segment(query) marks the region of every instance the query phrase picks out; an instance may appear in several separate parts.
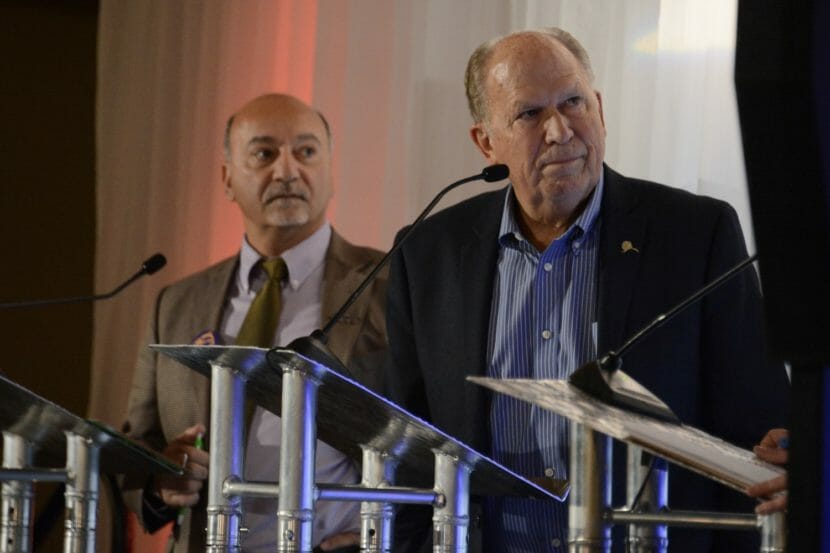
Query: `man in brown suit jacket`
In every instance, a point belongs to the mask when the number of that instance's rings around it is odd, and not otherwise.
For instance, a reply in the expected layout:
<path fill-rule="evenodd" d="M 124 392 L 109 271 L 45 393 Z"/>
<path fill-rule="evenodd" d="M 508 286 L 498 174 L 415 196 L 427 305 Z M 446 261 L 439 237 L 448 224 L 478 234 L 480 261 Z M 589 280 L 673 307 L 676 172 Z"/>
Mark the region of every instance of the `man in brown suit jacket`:
<path fill-rule="evenodd" d="M 246 233 L 241 253 L 168 287 L 159 294 L 145 343 L 185 344 L 201 336 L 231 344 L 263 278 L 260 260 L 281 256 L 288 266 L 288 277 L 282 286 L 283 307 L 274 343 L 283 342 L 327 321 L 381 258 L 378 251 L 351 245 L 329 227 L 324 212 L 332 193 L 329 127 L 322 115 L 294 97 L 274 94 L 255 98 L 230 118 L 226 131 L 223 179 L 227 196 L 241 207 Z M 209 379 L 144 347 L 139 358 L 130 396 L 125 432 L 162 453 L 177 464 L 185 463 L 185 478 L 158 478 L 145 482 L 124 483 L 126 500 L 150 532 L 178 517 L 174 552 L 204 551 L 206 518 L 204 497 L 199 494 L 208 473 L 208 453 L 195 448 L 195 436 L 209 431 Z M 329 346 L 359 380 L 370 387 L 378 389 L 381 359 L 386 346 L 384 315 L 386 276 L 382 274 L 330 332 Z M 315 541 L 324 549 L 357 543 L 353 513 L 334 505 L 329 528 L 315 527 Z M 350 461 L 318 441 L 318 478 L 324 469 L 334 478 L 354 478 Z M 259 518 L 260 537 L 252 537 L 250 549 L 243 543 L 244 551 L 266 548 L 267 522 Z M 273 449 L 259 443 L 259 465 L 271 463 Z M 266 414 L 255 414 L 250 435 L 268 426 Z M 328 469 L 321 468 L 321 457 L 328 458 Z M 246 472 L 254 461 L 246 454 Z M 183 517 L 181 507 L 191 507 Z"/>

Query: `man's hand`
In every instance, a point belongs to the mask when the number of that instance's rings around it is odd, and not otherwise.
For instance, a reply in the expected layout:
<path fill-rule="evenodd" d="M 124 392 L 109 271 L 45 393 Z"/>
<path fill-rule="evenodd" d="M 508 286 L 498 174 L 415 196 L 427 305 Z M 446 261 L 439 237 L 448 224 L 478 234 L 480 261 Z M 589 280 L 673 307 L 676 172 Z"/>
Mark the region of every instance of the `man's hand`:
<path fill-rule="evenodd" d="M 778 428 L 770 430 L 763 438 L 759 444 L 753 448 L 753 452 L 762 460 L 778 465 L 785 465 L 788 461 L 788 450 L 789 432 L 785 429 Z"/>
<path fill-rule="evenodd" d="M 166 505 L 174 507 L 189 507 L 195 505 L 199 499 L 199 493 L 208 474 L 209 453 L 194 446 L 198 435 L 204 435 L 206 428 L 201 423 L 188 428 L 169 443 L 162 453 L 167 459 L 183 468 L 184 476 L 157 476 L 154 485 L 155 491 Z"/>
<path fill-rule="evenodd" d="M 749 487 L 746 492 L 750 497 L 763 498 L 770 498 L 757 506 L 755 510 L 757 514 L 769 514 L 786 510 L 787 506 L 787 475 L 785 474 L 772 479 Z M 785 429 L 772 429 L 764 437 L 759 444 L 752 449 L 757 457 L 765 461 L 779 465 L 785 465 L 788 461 L 788 448 L 789 432 Z"/>
<path fill-rule="evenodd" d="M 766 497 L 771 497 L 771 499 L 765 501 L 756 506 L 755 511 L 758 514 L 770 514 L 781 511 L 785 511 L 787 507 L 787 475 L 785 474 L 762 483 L 751 486 L 746 492 L 749 496 L 761 498 Z"/>

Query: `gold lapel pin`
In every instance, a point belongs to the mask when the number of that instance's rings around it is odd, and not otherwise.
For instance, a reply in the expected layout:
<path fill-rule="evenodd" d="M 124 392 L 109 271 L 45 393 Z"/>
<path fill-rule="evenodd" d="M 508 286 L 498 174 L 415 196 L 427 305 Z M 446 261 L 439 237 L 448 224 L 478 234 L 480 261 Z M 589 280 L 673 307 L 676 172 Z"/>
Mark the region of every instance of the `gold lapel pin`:
<path fill-rule="evenodd" d="M 622 253 L 626 253 L 631 252 L 639 253 L 639 249 L 635 247 L 634 246 L 631 241 L 627 240 L 626 240 L 621 243 L 621 249 Z"/>

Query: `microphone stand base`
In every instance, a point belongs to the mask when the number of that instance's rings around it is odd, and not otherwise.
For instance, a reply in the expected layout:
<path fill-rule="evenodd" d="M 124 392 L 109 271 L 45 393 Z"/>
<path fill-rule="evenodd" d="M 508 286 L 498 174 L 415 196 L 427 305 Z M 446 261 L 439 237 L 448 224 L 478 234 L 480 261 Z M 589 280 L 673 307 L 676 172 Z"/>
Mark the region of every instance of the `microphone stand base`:
<path fill-rule="evenodd" d="M 320 330 L 316 330 L 308 336 L 298 338 L 289 343 L 285 348 L 295 352 L 349 378 L 353 378 L 349 370 L 337 356 L 330 350 L 326 344 L 327 338 Z"/>
<path fill-rule="evenodd" d="M 615 363 L 619 367 L 620 363 L 618 359 L 611 359 L 607 357 L 600 360 L 593 361 L 581 367 L 570 376 L 569 381 L 572 385 L 587 394 L 607 404 L 654 418 L 668 422 L 680 424 L 680 420 L 666 404 L 642 385 L 618 368 L 606 369 L 605 364 L 610 361 Z"/>

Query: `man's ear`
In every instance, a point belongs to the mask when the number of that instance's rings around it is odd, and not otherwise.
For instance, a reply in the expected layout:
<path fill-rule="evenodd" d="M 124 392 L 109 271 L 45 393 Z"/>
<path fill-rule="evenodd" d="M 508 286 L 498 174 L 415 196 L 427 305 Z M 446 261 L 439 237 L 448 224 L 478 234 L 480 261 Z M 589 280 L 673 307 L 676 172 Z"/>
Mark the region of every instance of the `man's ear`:
<path fill-rule="evenodd" d="M 225 195 L 228 199 L 232 201 L 234 200 L 234 196 L 230 181 L 230 170 L 227 162 L 222 164 L 221 171 L 222 180 L 224 187 L 224 191 Z"/>
<path fill-rule="evenodd" d="M 475 123 L 470 129 L 470 136 L 475 144 L 489 162 L 496 163 L 494 156 L 489 134 L 484 123 Z"/>
<path fill-rule="evenodd" d="M 605 128 L 604 115 L 603 111 L 602 102 L 602 97 L 600 92 L 596 91 L 595 90 L 596 99 L 597 97 L 599 113 L 604 130 Z"/>

